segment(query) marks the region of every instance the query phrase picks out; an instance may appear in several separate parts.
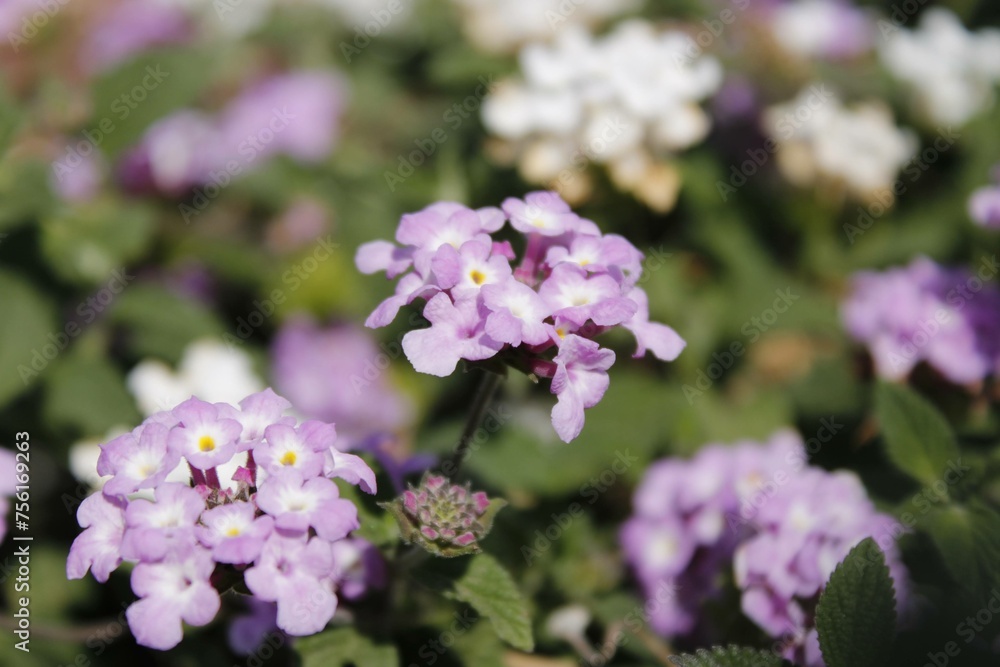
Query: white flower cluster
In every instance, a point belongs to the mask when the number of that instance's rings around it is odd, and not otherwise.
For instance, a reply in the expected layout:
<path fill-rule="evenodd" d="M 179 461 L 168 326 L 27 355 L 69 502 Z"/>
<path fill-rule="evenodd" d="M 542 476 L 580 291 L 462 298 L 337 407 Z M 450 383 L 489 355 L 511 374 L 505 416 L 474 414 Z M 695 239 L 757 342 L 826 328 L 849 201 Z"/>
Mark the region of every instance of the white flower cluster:
<path fill-rule="evenodd" d="M 468 40 L 481 51 L 496 53 L 511 53 L 527 43 L 548 40 L 567 27 L 592 27 L 640 6 L 642 0 L 454 0 L 461 13 L 462 26 Z"/>
<path fill-rule="evenodd" d="M 826 90 L 820 85 L 803 90 L 794 100 L 768 108 L 764 114 L 765 129 L 778 144 L 778 165 L 785 177 L 796 185 L 809 186 L 824 182 L 840 184 L 853 196 L 864 201 L 877 197 L 883 199 L 894 184 L 899 170 L 914 156 L 918 142 L 911 131 L 898 128 L 888 107 L 879 102 L 864 102 L 846 108 L 836 94 L 829 91 L 818 96 L 817 89 Z"/>
<path fill-rule="evenodd" d="M 561 31 L 553 44 L 532 44 L 521 50 L 520 61 L 523 78 L 501 82 L 484 102 L 482 113 L 485 127 L 500 140 L 510 156 L 517 159 L 524 179 L 557 190 L 570 202 L 582 201 L 591 190 L 585 167 L 591 163 L 606 164 L 615 186 L 630 192 L 656 210 L 665 211 L 673 207 L 680 179 L 668 156 L 702 141 L 710 129 L 710 119 L 698 104 L 718 90 L 723 75 L 719 63 L 710 57 L 691 55 L 701 53 L 690 37 L 679 31 L 659 31 L 645 21 L 627 21 L 604 37 L 596 38 L 579 28 Z"/>
<path fill-rule="evenodd" d="M 980 112 L 991 106 L 994 100 L 994 88 L 1000 81 L 1000 29 L 984 29 L 974 33 L 966 29 L 951 11 L 933 7 L 923 14 L 918 28 L 913 31 L 893 29 L 888 31 L 880 55 L 883 64 L 893 75 L 911 86 L 924 113 L 934 123 L 962 125 Z"/>
<path fill-rule="evenodd" d="M 861 55 L 871 48 L 874 35 L 874 21 L 867 12 L 843 0 L 800 0 L 775 6 L 771 23 L 771 31 L 776 42 L 787 52 L 800 58 L 833 59 L 851 58 Z"/>

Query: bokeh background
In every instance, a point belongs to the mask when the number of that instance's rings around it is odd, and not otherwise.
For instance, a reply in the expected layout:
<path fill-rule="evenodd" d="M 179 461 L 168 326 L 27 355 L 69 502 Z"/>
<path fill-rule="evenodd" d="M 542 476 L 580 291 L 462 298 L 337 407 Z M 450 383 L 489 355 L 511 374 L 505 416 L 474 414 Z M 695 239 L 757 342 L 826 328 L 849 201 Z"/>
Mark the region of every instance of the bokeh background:
<path fill-rule="evenodd" d="M 1 0 L 0 31 L 0 443 L 11 448 L 15 432 L 31 433 L 34 645 L 29 656 L 0 641 L 0 663 L 13 665 L 94 664 L 245 665 L 229 651 L 222 626 L 204 630 L 167 656 L 140 649 L 128 639 L 88 642 L 88 623 L 116 616 L 131 597 L 125 576 L 107 585 L 65 579 L 65 552 L 78 531 L 73 512 L 95 483 L 96 445 L 193 393 L 209 400 L 235 400 L 266 385 L 287 395 L 303 415 L 337 421 L 339 432 L 410 471 L 453 447 L 479 376 L 463 372 L 444 380 L 416 374 L 398 348 L 408 319 L 373 333 L 360 324 L 393 286 L 354 268 L 354 252 L 363 241 L 391 237 L 401 215 L 443 199 L 483 207 L 537 189 L 555 189 L 606 232 L 622 233 L 646 254 L 644 283 L 653 317 L 674 327 L 689 343 L 676 363 L 630 359 L 632 341 L 612 336 L 606 343 L 618 352 L 610 389 L 575 442 L 563 445 L 551 430 L 549 390 L 512 373 L 495 408 L 496 427 L 466 467 L 475 484 L 509 500 L 489 544 L 515 572 L 533 606 L 543 661 L 506 664 L 578 664 L 566 642 L 543 631 L 546 614 L 568 603 L 582 603 L 593 616 L 592 634 L 640 602 L 616 539 L 636 484 L 655 458 L 690 455 L 707 443 L 763 438 L 789 425 L 810 439 L 831 418 L 844 427 L 811 457 L 815 465 L 857 470 L 878 505 L 889 510 L 913 490 L 873 443 L 870 356 L 845 330 L 840 311 L 852 272 L 904 265 L 917 256 L 974 268 L 997 248 L 996 232 L 975 221 L 968 202 L 1000 159 L 1000 114 L 992 102 L 1000 72 L 1000 47 L 986 42 L 948 70 L 926 42 L 900 54 L 886 46 L 896 33 L 914 30 L 934 6 L 947 8 L 970 31 L 999 25 L 1000 6 L 987 0 L 858 2 L 818 8 L 794 1 L 434 0 L 187 0 Z M 911 382 L 962 421 L 966 436 L 989 440 L 997 427 L 988 384 L 961 388 L 919 365 Z M 504 655 L 495 638 L 476 629 L 438 664 L 489 665 Z M 521 550 L 575 499 L 587 513 L 530 565 Z M 950 634 L 962 600 L 945 596 L 934 601 L 941 620 L 913 638 L 911 665 Z M 402 646 L 417 646 L 444 611 L 423 611 L 402 624 Z M 701 40 L 695 53 L 646 44 L 648 30 L 682 32 Z M 656 638 L 624 646 L 611 664 L 656 664 Z M 938 564 L 931 555 L 910 565 L 917 580 L 936 581 Z M 567 66 L 587 62 L 586 80 L 562 87 Z M 728 640 L 762 643 L 753 629 L 739 625 Z M 634 458 L 622 473 L 607 474 L 622 451 Z M 960 659 L 992 665 L 988 647 Z M 611 99 L 596 112 L 572 97 Z M 2 585 L 10 601 L 15 583 L 5 564 Z M 0 548 L 0 563 L 12 563 L 10 542 Z"/>

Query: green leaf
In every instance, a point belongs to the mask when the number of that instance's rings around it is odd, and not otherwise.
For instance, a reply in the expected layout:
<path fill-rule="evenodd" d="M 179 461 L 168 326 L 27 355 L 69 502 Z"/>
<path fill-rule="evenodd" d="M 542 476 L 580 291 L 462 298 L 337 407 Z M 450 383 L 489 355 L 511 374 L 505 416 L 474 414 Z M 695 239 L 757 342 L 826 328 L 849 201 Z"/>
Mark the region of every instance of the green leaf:
<path fill-rule="evenodd" d="M 819 600 L 816 616 L 821 651 L 828 667 L 880 667 L 885 664 L 894 638 L 896 616 L 894 587 L 883 553 L 872 538 L 867 538 L 851 550 L 845 559 L 836 568 Z"/>
<path fill-rule="evenodd" d="M 881 425 L 888 455 L 897 467 L 919 481 L 928 485 L 938 481 L 953 461 L 960 457 L 954 434 L 945 419 L 932 404 L 913 391 L 901 385 L 882 383 L 876 389 L 876 412 Z"/>
<path fill-rule="evenodd" d="M 953 505 L 932 511 L 923 519 L 922 526 L 939 551 L 947 571 L 954 580 L 973 594 L 980 594 L 991 589 L 1000 578 L 1000 515 L 987 507 L 978 504 L 967 507 Z"/>
<path fill-rule="evenodd" d="M 128 287 L 111 303 L 111 316 L 115 322 L 126 326 L 129 330 L 129 343 L 133 353 L 141 357 L 151 356 L 160 358 L 169 363 L 176 363 L 187 345 L 196 339 L 203 337 L 221 337 L 222 327 L 213 314 L 198 303 L 183 299 L 163 288 L 152 285 L 135 284 Z"/>
<path fill-rule="evenodd" d="M 474 608 L 478 613 L 487 618 L 498 636 L 516 648 L 531 652 L 534 646 L 530 616 L 527 604 L 516 584 L 508 572 L 489 554 L 479 554 L 469 558 L 467 567 L 456 577 L 444 591 L 444 596 L 465 602 Z"/>
<path fill-rule="evenodd" d="M 302 660 L 302 667 L 399 667 L 399 657 L 396 647 L 389 643 L 374 640 L 359 633 L 354 628 L 343 627 L 331 629 L 315 635 L 298 639 L 295 644 L 295 650 Z"/>
<path fill-rule="evenodd" d="M 68 427 L 79 430 L 83 435 L 102 435 L 113 426 L 131 426 L 141 420 L 133 399 L 126 389 L 123 378 L 116 368 L 102 358 L 84 358 L 76 353 L 58 362 L 46 377 L 46 398 L 44 410 L 45 419 L 55 425 Z"/>
<path fill-rule="evenodd" d="M 58 351 L 49 334 L 58 334 L 50 305 L 45 296 L 16 274 L 0 270 L 0 291 L 4 311 L 0 321 L 0 399 L 2 405 L 31 386 L 49 364 L 46 346 L 52 344 L 52 350 Z"/>
<path fill-rule="evenodd" d="M 753 649 L 734 646 L 724 647 L 716 647 L 709 649 L 702 649 L 693 654 L 671 656 L 670 661 L 680 667 L 780 667 L 789 664 L 777 655 Z"/>

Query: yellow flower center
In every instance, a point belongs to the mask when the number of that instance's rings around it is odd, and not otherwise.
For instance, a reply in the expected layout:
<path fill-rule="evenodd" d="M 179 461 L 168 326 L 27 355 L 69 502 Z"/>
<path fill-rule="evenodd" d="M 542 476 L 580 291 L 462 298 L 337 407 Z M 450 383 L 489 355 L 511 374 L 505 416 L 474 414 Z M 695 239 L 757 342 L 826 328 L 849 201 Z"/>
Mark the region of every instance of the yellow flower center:
<path fill-rule="evenodd" d="M 235 527 L 232 527 L 226 531 L 226 536 L 231 537 L 239 536 L 241 532 L 239 528 Z"/>
<path fill-rule="evenodd" d="M 281 465 L 295 465 L 297 458 L 295 451 L 287 451 L 280 460 Z"/>
<path fill-rule="evenodd" d="M 205 452 L 212 452 L 215 448 L 215 444 L 214 439 L 208 435 L 204 435 L 199 438 L 198 445 L 200 451 Z"/>
<path fill-rule="evenodd" d="M 471 280 L 477 285 L 482 285 L 486 279 L 486 275 L 482 272 L 478 270 L 472 270 L 469 275 Z"/>
<path fill-rule="evenodd" d="M 567 333 L 565 329 L 561 328 L 556 328 L 556 332 L 560 339 L 564 339 Z"/>

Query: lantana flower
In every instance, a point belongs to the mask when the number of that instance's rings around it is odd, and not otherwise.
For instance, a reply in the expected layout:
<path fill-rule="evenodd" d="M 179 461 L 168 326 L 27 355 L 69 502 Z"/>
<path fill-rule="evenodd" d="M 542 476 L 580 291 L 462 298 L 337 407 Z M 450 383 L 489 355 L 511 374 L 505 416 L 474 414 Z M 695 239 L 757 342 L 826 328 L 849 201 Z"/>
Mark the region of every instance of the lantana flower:
<path fill-rule="evenodd" d="M 333 478 L 339 477 L 371 494 L 376 490 L 375 474 L 360 457 L 337 450 L 335 426 L 311 420 L 297 426 L 293 417 L 284 414 L 291 404 L 268 389 L 245 398 L 238 406 L 208 403 L 193 397 L 168 412 L 154 414 L 136 429 L 104 445 L 98 465 L 101 474 L 112 476 L 101 490 L 85 499 L 78 510 L 78 521 L 85 531 L 74 540 L 67 562 L 67 577 L 80 579 L 89 571 L 102 583 L 124 561 L 133 562 L 132 589 L 140 599 L 126 610 L 130 627 L 139 644 L 166 651 L 182 640 L 182 622 L 196 627 L 211 622 L 220 607 L 219 595 L 242 576 L 248 589 L 259 601 L 276 603 L 277 627 L 294 636 L 321 631 L 335 612 L 339 582 L 356 565 L 358 546 L 334 551 L 333 545 L 343 540 L 359 525 L 356 506 L 341 496 Z M 357 572 L 350 574 L 352 595 L 360 591 Z M 186 483 L 173 482 L 187 469 Z"/>
<path fill-rule="evenodd" d="M 497 359 L 551 380 L 558 402 L 551 415 L 556 432 L 566 443 L 577 437 L 584 424 L 583 411 L 599 402 L 609 384 L 607 371 L 615 360 L 614 352 L 600 347 L 593 337 L 617 325 L 634 333 L 639 357 L 650 351 L 662 361 L 674 360 L 686 344 L 670 326 L 649 321 L 648 299 L 640 286 L 643 254 L 621 236 L 603 235 L 595 223 L 579 216 L 554 192 L 532 192 L 522 199 L 508 198 L 500 208 L 471 209 L 452 202 L 441 202 L 402 217 L 396 236 L 399 246 L 380 240 L 361 245 L 356 256 L 357 267 L 367 274 L 384 270 L 389 278 L 398 278 L 396 293 L 381 303 L 366 321 L 369 327 L 389 325 L 403 305 L 423 300 L 422 314 L 431 326 L 406 333 L 401 347 L 416 370 L 441 377 L 452 374 L 461 360 L 473 362 Z M 524 244 L 519 257 L 506 239 L 498 237 L 507 220 Z"/>

